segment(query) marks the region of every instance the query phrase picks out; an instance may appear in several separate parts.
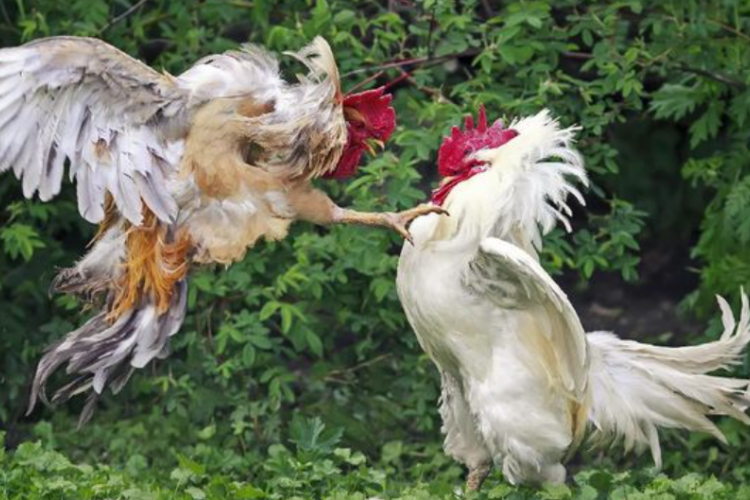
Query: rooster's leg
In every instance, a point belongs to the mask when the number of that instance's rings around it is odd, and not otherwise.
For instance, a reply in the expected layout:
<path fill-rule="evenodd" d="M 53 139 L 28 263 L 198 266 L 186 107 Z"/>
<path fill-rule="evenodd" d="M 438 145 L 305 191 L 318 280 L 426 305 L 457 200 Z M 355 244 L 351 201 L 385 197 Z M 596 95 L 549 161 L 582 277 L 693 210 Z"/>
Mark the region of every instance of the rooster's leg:
<path fill-rule="evenodd" d="M 491 463 L 486 462 L 470 469 L 467 477 L 466 486 L 467 491 L 478 491 L 489 474 L 491 470 Z"/>
<path fill-rule="evenodd" d="M 421 205 L 414 208 L 395 213 L 391 212 L 379 213 L 361 212 L 340 208 L 334 211 L 333 217 L 333 223 L 348 224 L 354 224 L 385 227 L 394 230 L 410 242 L 413 243 L 413 239 L 407 228 L 410 222 L 420 216 L 435 213 L 448 215 L 448 211 L 436 205 Z"/>
<path fill-rule="evenodd" d="M 382 213 L 360 212 L 337 206 L 326 194 L 305 184 L 290 189 L 287 198 L 295 214 L 295 218 L 323 225 L 338 224 L 353 224 L 385 227 L 395 231 L 412 243 L 412 238 L 407 228 L 410 222 L 420 216 L 432 213 L 449 214 L 446 210 L 438 206 L 432 205 L 422 205 L 397 213 L 388 212 Z"/>

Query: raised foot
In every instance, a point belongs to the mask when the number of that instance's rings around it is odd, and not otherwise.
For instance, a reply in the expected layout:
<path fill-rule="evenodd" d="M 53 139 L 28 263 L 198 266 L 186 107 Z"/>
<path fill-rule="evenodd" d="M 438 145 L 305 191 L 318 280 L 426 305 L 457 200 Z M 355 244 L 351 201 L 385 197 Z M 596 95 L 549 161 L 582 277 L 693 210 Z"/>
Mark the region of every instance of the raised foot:
<path fill-rule="evenodd" d="M 467 477 L 466 486 L 466 491 L 478 491 L 481 487 L 490 472 L 492 467 L 490 463 L 485 463 L 470 469 Z"/>
<path fill-rule="evenodd" d="M 424 204 L 413 208 L 396 213 L 383 213 L 387 225 L 397 232 L 413 245 L 413 238 L 408 230 L 408 226 L 412 221 L 418 217 L 434 213 L 445 215 L 449 215 L 448 211 L 439 206 L 435 205 Z"/>

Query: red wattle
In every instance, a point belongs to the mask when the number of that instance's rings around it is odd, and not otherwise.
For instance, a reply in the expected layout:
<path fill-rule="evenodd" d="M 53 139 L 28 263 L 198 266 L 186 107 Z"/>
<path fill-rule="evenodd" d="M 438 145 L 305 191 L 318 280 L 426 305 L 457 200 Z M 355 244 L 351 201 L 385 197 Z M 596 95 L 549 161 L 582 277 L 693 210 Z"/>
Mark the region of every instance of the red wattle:
<path fill-rule="evenodd" d="M 431 202 L 441 207 L 450 193 L 458 184 L 474 176 L 487 170 L 486 166 L 480 166 L 465 171 L 453 177 L 432 192 Z"/>

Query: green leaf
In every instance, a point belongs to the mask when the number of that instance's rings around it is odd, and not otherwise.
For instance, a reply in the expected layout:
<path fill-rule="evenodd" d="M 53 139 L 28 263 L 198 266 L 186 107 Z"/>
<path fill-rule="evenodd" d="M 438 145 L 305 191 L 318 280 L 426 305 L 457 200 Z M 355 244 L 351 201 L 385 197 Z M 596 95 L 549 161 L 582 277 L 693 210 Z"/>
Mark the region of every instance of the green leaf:
<path fill-rule="evenodd" d="M 264 321 L 270 318 L 282 305 L 278 302 L 274 301 L 270 301 L 265 304 L 260 311 L 258 316 L 260 321 Z"/>
<path fill-rule="evenodd" d="M 702 142 L 717 135 L 721 122 L 721 117 L 724 110 L 724 103 L 720 101 L 713 101 L 708 106 L 705 112 L 702 116 L 691 125 L 690 130 L 690 142 L 691 148 L 695 148 Z"/>
<path fill-rule="evenodd" d="M 5 251 L 11 258 L 15 259 L 21 256 L 26 262 L 30 261 L 34 253 L 34 250 L 44 248 L 45 244 L 40 238 L 39 234 L 36 229 L 28 225 L 15 222 L 4 228 L 0 229 L 0 239 L 3 243 Z"/>
<path fill-rule="evenodd" d="M 256 355 L 256 351 L 252 344 L 248 343 L 243 347 L 242 355 L 242 359 L 245 367 L 251 367 L 255 363 Z"/>
<path fill-rule="evenodd" d="M 696 87 L 687 87 L 683 85 L 665 84 L 658 91 L 654 93 L 650 108 L 652 112 L 654 112 L 657 119 L 680 119 L 693 112 L 696 107 L 704 102 L 704 97 Z"/>
<path fill-rule="evenodd" d="M 320 338 L 313 330 L 307 329 L 306 332 L 306 340 L 311 352 L 319 357 L 323 355 L 323 344 Z"/>

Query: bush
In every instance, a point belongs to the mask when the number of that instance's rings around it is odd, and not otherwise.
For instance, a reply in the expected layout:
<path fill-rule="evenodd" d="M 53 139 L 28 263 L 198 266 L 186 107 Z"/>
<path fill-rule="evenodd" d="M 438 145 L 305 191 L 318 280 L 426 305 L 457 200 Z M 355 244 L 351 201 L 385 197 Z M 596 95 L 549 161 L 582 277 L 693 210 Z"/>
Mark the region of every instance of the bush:
<path fill-rule="evenodd" d="M 309 440 L 313 436 L 306 436 L 291 450 L 281 445 L 272 445 L 267 459 L 250 479 L 237 480 L 227 475 L 209 471 L 207 466 L 181 455 L 175 468 L 154 478 L 117 471 L 105 465 L 73 464 L 64 456 L 37 443 L 26 442 L 8 456 L 0 455 L 0 492 L 4 498 L 23 498 L 31 500 L 80 499 L 188 500 L 261 499 L 284 499 L 361 500 L 377 498 L 399 500 L 447 500 L 455 498 L 455 471 L 445 471 L 445 457 L 418 469 L 399 469 L 401 447 L 395 443 L 384 451 L 381 462 L 372 464 L 359 452 Z M 513 487 L 492 479 L 484 491 L 465 495 L 470 499 L 555 500 L 637 499 L 647 500 L 741 500 L 750 498 L 750 486 L 736 487 L 694 472 L 673 480 L 655 471 L 613 473 L 592 469 L 577 474 L 570 485 L 550 485 L 539 488 Z M 320 428 L 320 421 L 302 423 L 311 429 Z"/>
<path fill-rule="evenodd" d="M 592 177 L 587 209 L 576 207 L 575 231 L 570 237 L 558 231 L 549 236 L 543 260 L 552 272 L 575 274 L 583 285 L 597 273 L 616 273 L 628 282 L 638 280 L 640 242 L 692 250 L 701 280 L 686 306 L 706 316 L 712 294 L 736 295 L 740 284 L 750 284 L 750 178 L 747 119 L 750 113 L 750 4 L 729 0 L 642 2 L 518 1 L 395 0 L 388 2 L 341 0 L 159 0 L 137 3 L 133 0 L 18 0 L 0 5 L 0 43 L 11 46 L 38 37 L 64 34 L 97 36 L 176 75 L 200 57 L 250 40 L 276 51 L 296 49 L 320 33 L 333 44 L 347 89 L 372 76 L 371 86 L 401 79 L 393 88 L 400 124 L 387 153 L 369 162 L 357 179 L 347 184 L 325 183 L 324 189 L 356 208 L 380 210 L 409 207 L 422 201 L 436 178 L 435 153 L 443 135 L 466 113 L 485 103 L 491 115 L 511 118 L 550 107 L 565 125 L 580 124 L 579 144 Z M 51 204 L 22 200 L 20 185 L 7 174 L 0 178 L 0 360 L 0 422 L 13 445 L 36 434 L 77 461 L 109 464 L 134 475 L 103 467 L 74 466 L 56 453 L 26 442 L 9 457 L 1 473 L 11 498 L 22 487 L 29 495 L 155 497 L 215 498 L 214 490 L 241 497 L 257 489 L 301 495 L 309 486 L 331 495 L 388 493 L 393 499 L 450 496 L 461 472 L 438 451 L 437 377 L 406 323 L 393 286 L 399 240 L 384 231 L 351 228 L 319 229 L 301 223 L 284 243 L 258 245 L 243 262 L 228 268 L 204 268 L 191 277 L 188 320 L 174 342 L 172 358 L 138 374 L 118 398 L 105 398 L 103 409 L 84 433 L 73 434 L 76 403 L 23 420 L 27 381 L 44 346 L 81 321 L 78 303 L 68 297 L 46 297 L 54 266 L 70 265 L 94 232 L 79 218 L 70 186 Z M 697 498 L 702 487 L 729 498 L 735 490 L 714 480 L 691 476 L 672 482 L 659 475 L 642 479 L 585 471 L 573 493 L 563 489 L 538 493 L 544 498 L 597 498 L 612 485 L 612 498 L 625 498 L 634 487 L 648 498 Z M 672 436 L 667 441 L 691 452 L 664 457 L 670 473 L 697 468 L 741 482 L 745 469 L 730 470 L 747 457 L 740 429 L 727 422 L 732 448 L 720 449 L 701 437 Z M 324 459 L 309 462 L 295 432 L 317 417 L 335 432 Z M 530 498 L 531 493 L 500 486 L 487 489 L 486 498 Z M 161 473 L 142 483 L 142 472 L 156 465 Z M 399 487 L 389 491 L 390 474 L 396 474 Z M 261 479 L 244 482 L 245 468 Z M 296 452 L 278 446 L 297 441 Z M 209 458 L 217 470 L 202 472 Z M 297 67 L 285 61 L 290 77 Z M 620 466 L 641 465 L 632 459 Z"/>

